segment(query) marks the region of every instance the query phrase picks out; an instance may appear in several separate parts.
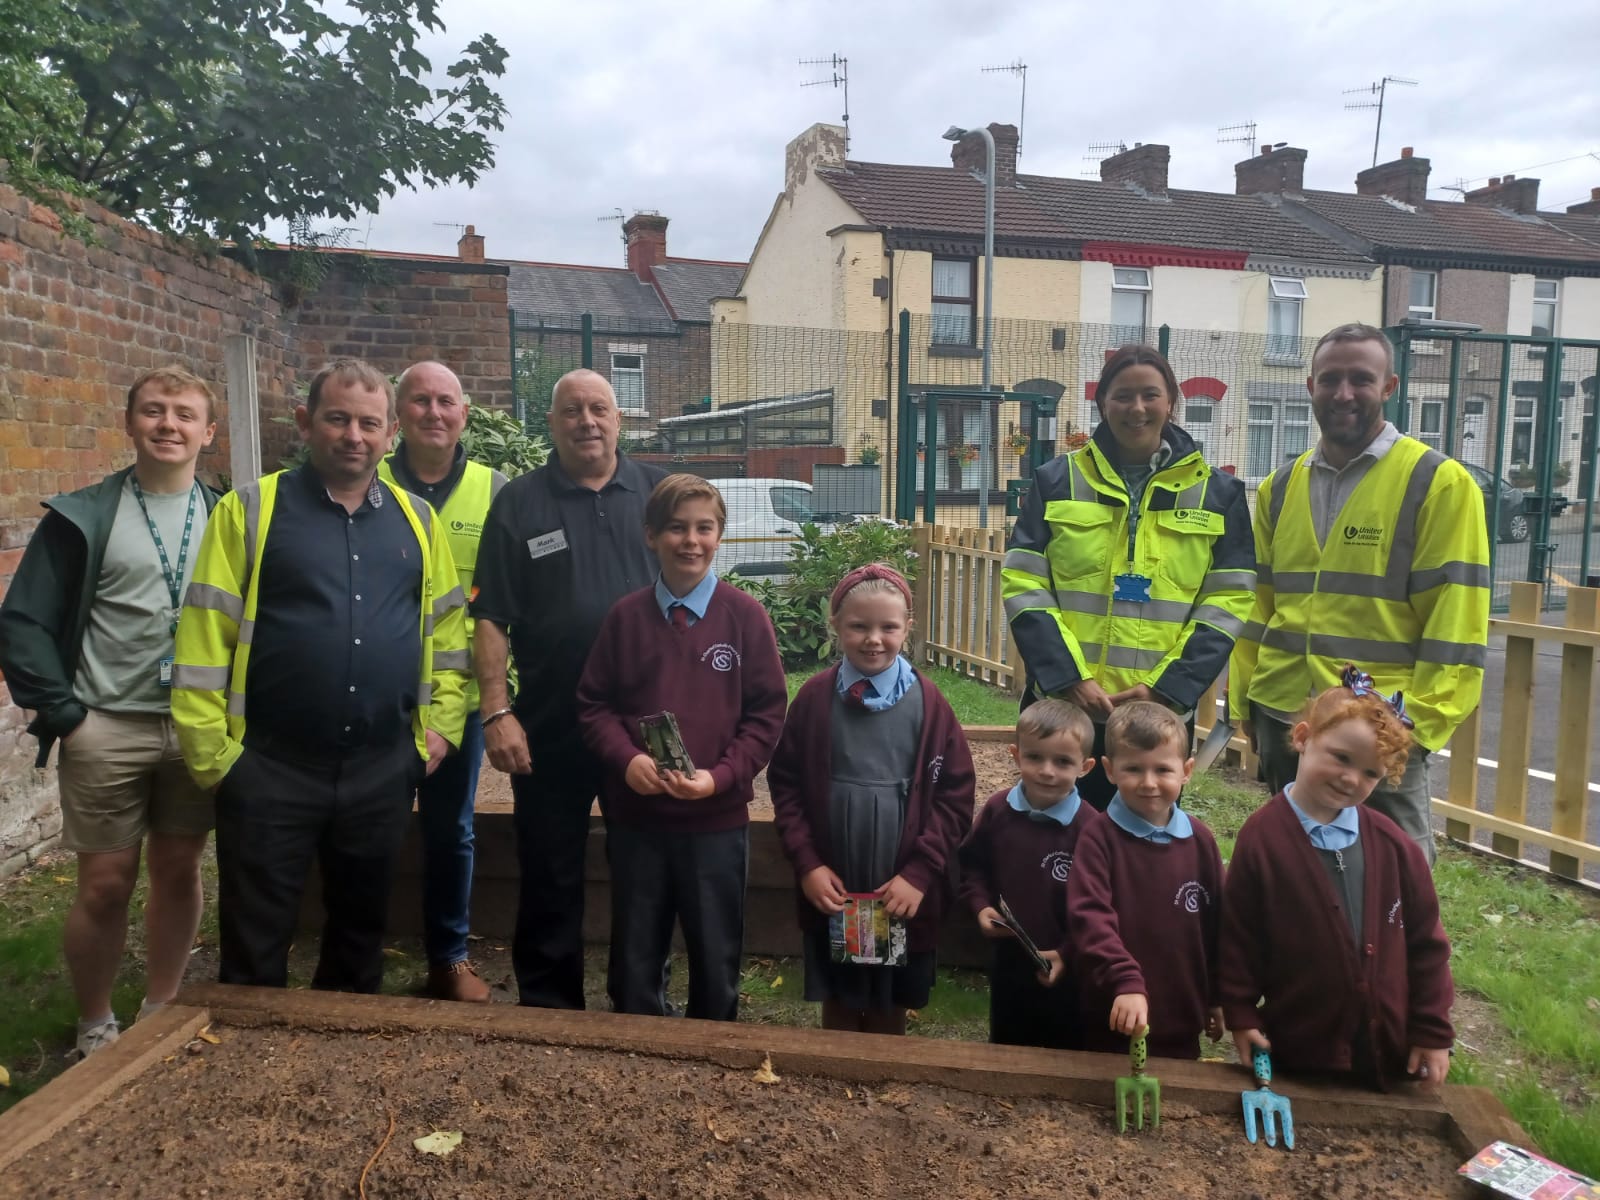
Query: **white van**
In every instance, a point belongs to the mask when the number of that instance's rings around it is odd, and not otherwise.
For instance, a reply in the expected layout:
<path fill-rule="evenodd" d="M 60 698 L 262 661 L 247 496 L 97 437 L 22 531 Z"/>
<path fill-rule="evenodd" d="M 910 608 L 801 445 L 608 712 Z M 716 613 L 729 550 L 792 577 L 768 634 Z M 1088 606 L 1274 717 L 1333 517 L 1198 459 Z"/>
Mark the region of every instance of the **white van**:
<path fill-rule="evenodd" d="M 736 573 L 749 577 L 786 578 L 791 547 L 798 539 L 802 523 L 814 522 L 826 529 L 832 526 L 811 508 L 812 484 L 794 480 L 775 478 L 728 478 L 710 480 L 723 495 L 728 514 L 726 529 L 712 567 L 720 575 Z"/>

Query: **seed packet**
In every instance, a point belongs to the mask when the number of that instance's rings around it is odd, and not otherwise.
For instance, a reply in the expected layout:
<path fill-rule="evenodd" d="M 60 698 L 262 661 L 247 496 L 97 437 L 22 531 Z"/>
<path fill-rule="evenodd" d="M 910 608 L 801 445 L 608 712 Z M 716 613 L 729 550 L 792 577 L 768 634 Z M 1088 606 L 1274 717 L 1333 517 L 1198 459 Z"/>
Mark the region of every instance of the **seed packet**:
<path fill-rule="evenodd" d="M 676 770 L 688 775 L 694 774 L 695 768 L 684 747 L 674 713 L 665 711 L 640 719 L 640 730 L 646 751 L 661 771 Z"/>
<path fill-rule="evenodd" d="M 1495 1141 L 1458 1169 L 1458 1174 L 1479 1184 L 1495 1194 L 1515 1200 L 1600 1200 L 1600 1184 L 1529 1151 L 1502 1141 Z"/>
<path fill-rule="evenodd" d="M 1036 944 L 1017 919 L 1002 896 L 998 898 L 998 910 L 1001 916 L 1001 924 L 1012 932 L 1023 949 L 1032 959 L 1041 972 L 1048 974 L 1051 968 L 1049 962 L 1045 960 Z"/>
<path fill-rule="evenodd" d="M 832 961 L 869 965 L 900 966 L 907 962 L 906 929 L 904 919 L 889 915 L 884 898 L 871 893 L 851 893 L 847 897 L 843 911 L 830 915 L 830 940 Z"/>

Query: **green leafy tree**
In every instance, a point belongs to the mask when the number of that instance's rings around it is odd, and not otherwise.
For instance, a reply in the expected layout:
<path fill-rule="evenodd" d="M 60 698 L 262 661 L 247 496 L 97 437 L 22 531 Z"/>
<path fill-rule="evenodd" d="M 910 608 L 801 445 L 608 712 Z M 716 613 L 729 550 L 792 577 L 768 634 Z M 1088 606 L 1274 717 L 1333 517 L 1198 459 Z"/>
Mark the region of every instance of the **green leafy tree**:
<path fill-rule="evenodd" d="M 12 180 L 33 192 L 60 189 L 94 197 L 115 211 L 173 234 L 229 239 L 247 247 L 269 221 L 335 217 L 350 220 L 403 187 L 474 181 L 495 161 L 490 134 L 501 129 L 505 108 L 489 81 L 504 72 L 506 53 L 491 35 L 478 36 L 438 78 L 417 44 L 423 33 L 443 31 L 435 0 L 254 0 L 0 0 L 0 156 L 10 160 Z"/>

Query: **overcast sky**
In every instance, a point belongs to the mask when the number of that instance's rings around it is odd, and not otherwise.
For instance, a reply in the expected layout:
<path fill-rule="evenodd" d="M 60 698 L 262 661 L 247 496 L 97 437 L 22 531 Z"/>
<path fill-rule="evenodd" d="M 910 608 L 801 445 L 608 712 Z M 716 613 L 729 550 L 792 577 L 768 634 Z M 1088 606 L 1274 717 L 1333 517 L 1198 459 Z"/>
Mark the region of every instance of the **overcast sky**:
<path fill-rule="evenodd" d="M 1172 186 L 1232 191 L 1232 165 L 1252 148 L 1218 142 L 1218 127 L 1255 121 L 1258 143 L 1285 142 L 1308 150 L 1307 186 L 1352 191 L 1355 172 L 1371 164 L 1375 111 L 1346 111 L 1344 89 L 1365 88 L 1388 73 L 1416 80 L 1418 87 L 1391 86 L 1383 120 L 1380 162 L 1409 145 L 1432 162 L 1431 197 L 1453 198 L 1448 186 L 1509 172 L 1541 178 L 1540 208 L 1561 209 L 1600 186 L 1600 7 L 1594 0 L 1380 4 L 1218 0 L 1077 4 L 1059 0 L 895 3 L 866 0 L 690 0 L 674 4 L 603 0 L 515 5 L 487 0 L 442 0 L 447 31 L 424 47 L 441 70 L 474 35 L 490 32 L 509 50 L 508 72 L 498 85 L 510 111 L 493 170 L 475 186 L 398 194 L 353 235 L 353 244 L 388 250 L 453 254 L 458 230 L 437 223 L 474 223 L 491 257 L 605 265 L 621 264 L 619 224 L 598 219 L 617 210 L 653 209 L 670 218 L 669 253 L 685 257 L 746 260 L 782 184 L 785 143 L 816 121 L 839 121 L 845 96 L 831 86 L 801 87 L 833 72 L 796 61 L 838 54 L 848 59 L 852 159 L 947 166 L 946 127 L 1018 120 L 1022 81 L 1013 73 L 982 74 L 982 67 L 1027 63 L 1022 171 L 1073 177 L 1085 174 L 1090 143 L 1159 142 L 1172 146 Z"/>

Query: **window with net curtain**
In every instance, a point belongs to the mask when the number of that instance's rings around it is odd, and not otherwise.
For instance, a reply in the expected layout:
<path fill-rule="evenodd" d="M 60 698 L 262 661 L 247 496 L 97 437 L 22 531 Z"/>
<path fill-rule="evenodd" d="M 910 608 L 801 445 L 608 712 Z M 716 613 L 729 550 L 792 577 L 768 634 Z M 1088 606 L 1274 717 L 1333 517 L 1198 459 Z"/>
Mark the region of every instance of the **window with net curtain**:
<path fill-rule="evenodd" d="M 937 258 L 933 260 L 931 317 L 933 343 L 945 345 L 974 345 L 975 310 L 974 260 L 965 258 Z"/>
<path fill-rule="evenodd" d="M 1305 282 L 1297 278 L 1270 277 L 1269 283 L 1267 357 L 1277 359 L 1298 360 L 1301 356 L 1302 307 L 1307 295 Z"/>
<path fill-rule="evenodd" d="M 958 490 L 977 491 L 983 464 L 976 460 L 952 465 L 951 457 L 964 447 L 976 448 L 980 443 L 981 413 L 976 405 L 955 405 L 946 403 L 938 405 L 936 430 L 938 441 L 935 458 L 935 491 Z M 995 449 L 992 437 L 989 460 L 991 477 L 995 458 Z"/>
<path fill-rule="evenodd" d="M 1117 267 L 1113 269 L 1113 289 L 1111 297 L 1111 346 L 1117 346 L 1145 342 L 1149 316 L 1149 304 L 1151 281 L 1149 269 Z"/>
<path fill-rule="evenodd" d="M 1312 414 L 1309 400 L 1277 400 L 1251 397 L 1247 405 L 1246 478 L 1257 483 L 1275 469 L 1293 460 L 1310 448 L 1312 441 Z"/>

